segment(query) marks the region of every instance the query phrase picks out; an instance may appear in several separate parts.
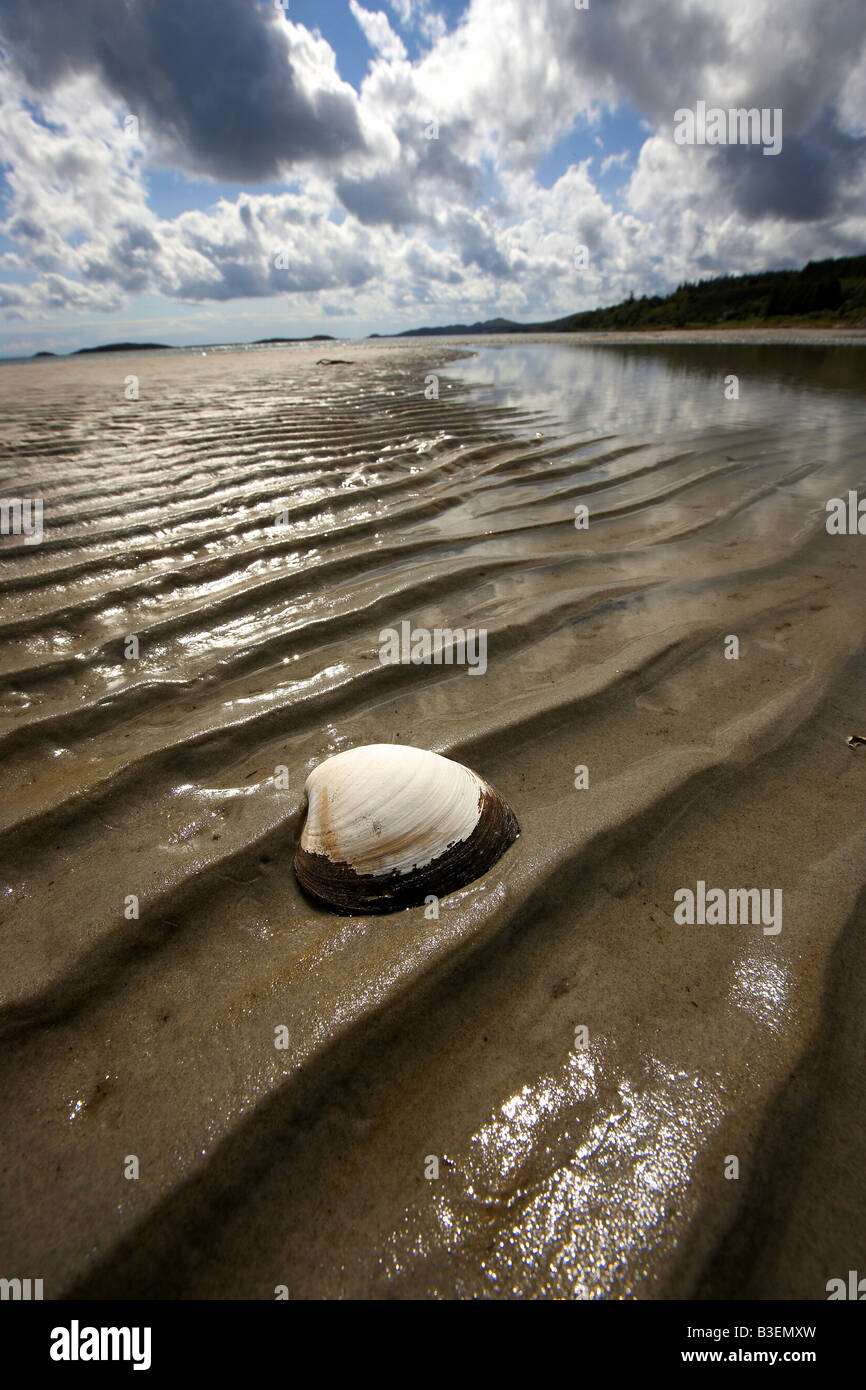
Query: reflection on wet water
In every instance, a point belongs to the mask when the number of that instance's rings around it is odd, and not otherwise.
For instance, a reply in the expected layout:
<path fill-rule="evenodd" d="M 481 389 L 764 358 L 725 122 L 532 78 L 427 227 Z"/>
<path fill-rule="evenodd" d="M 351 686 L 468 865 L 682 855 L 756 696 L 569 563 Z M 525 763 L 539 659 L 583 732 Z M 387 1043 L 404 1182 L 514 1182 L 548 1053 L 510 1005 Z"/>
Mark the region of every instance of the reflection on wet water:
<path fill-rule="evenodd" d="M 553 427 L 586 431 L 587 436 L 619 435 L 645 442 L 684 437 L 692 433 L 759 430 L 778 426 L 780 420 L 809 428 L 815 434 L 828 427 L 835 429 L 840 419 L 840 392 L 851 393 L 851 406 L 866 396 L 866 347 L 771 345 L 732 343 L 663 344 L 581 343 L 571 341 L 560 343 L 545 342 L 478 346 L 473 355 L 449 368 L 449 375 L 474 388 L 473 397 L 481 403 L 540 412 Z M 739 399 L 725 399 L 726 377 L 738 377 Z M 538 423 L 524 424 L 523 431 L 534 436 Z"/>
<path fill-rule="evenodd" d="M 768 952 L 761 954 L 755 953 L 742 958 L 736 962 L 730 997 L 732 1004 L 741 1009 L 753 1019 L 775 1032 L 780 1030 L 789 1017 L 790 1011 L 787 1002 L 789 990 L 789 983 L 783 963 Z"/>
<path fill-rule="evenodd" d="M 410 1210 L 387 1244 L 382 1259 L 387 1276 L 395 1282 L 427 1265 L 428 1271 L 420 1276 L 429 1295 L 525 1297 L 542 1288 L 547 1296 L 584 1299 L 635 1295 L 647 1279 L 650 1257 L 670 1252 L 680 1238 L 694 1203 L 688 1189 L 697 1155 L 723 1114 L 722 1093 L 717 1077 L 672 1069 L 650 1055 L 638 1074 L 628 1075 L 616 1069 L 609 1040 L 601 1040 L 590 1050 L 570 1054 L 560 1071 L 521 1088 L 474 1134 L 465 1152 L 448 1157 L 446 1183 L 450 1191 Z"/>

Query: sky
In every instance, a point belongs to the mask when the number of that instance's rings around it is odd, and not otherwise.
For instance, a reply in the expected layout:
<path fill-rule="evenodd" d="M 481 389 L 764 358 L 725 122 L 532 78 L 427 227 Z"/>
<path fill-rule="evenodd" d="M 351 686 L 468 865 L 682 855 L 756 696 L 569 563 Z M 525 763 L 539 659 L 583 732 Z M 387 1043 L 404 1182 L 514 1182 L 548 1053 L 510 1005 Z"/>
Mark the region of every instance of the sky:
<path fill-rule="evenodd" d="M 866 4 L 859 0 L 649 0 L 512 0 L 122 0 L 4 0 L 0 14 L 0 354 L 8 356 L 128 340 L 192 344 L 326 333 L 346 338 L 502 316 L 529 323 L 676 287 L 681 281 L 777 268 L 866 251 Z M 781 111 L 782 149 L 767 156 L 759 143 L 682 144 L 676 138 L 678 110 L 724 109 Z"/>

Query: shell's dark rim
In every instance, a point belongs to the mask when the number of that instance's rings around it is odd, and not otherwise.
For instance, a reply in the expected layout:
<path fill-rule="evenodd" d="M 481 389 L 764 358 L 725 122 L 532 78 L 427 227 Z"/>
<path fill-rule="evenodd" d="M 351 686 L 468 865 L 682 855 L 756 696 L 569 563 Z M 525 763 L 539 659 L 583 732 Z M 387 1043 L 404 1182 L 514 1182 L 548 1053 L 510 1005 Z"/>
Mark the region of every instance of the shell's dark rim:
<path fill-rule="evenodd" d="M 479 819 L 469 838 L 454 843 L 428 864 L 409 873 L 395 871 L 382 875 L 360 874 L 348 863 L 332 861 L 327 855 L 311 853 L 298 846 L 294 861 L 296 875 L 305 894 L 317 904 L 343 915 L 385 914 L 421 904 L 429 894 L 440 898 L 480 878 L 495 864 L 520 834 L 520 827 L 512 811 L 494 789 L 485 784 L 480 796 L 481 810 Z"/>

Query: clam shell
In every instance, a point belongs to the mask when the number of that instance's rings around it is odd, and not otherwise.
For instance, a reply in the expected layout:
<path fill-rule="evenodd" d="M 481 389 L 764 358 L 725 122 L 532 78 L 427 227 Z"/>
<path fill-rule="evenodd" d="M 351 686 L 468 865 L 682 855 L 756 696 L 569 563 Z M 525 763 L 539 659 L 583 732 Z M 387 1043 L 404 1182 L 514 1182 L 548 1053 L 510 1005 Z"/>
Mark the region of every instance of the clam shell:
<path fill-rule="evenodd" d="M 404 745 L 374 744 L 351 749 L 328 758 L 311 772 L 304 786 L 309 808 L 294 862 L 296 875 L 307 896 L 342 914 L 386 913 L 423 902 L 428 895 L 442 896 L 481 877 L 519 835 L 519 826 L 509 807 L 489 784 L 463 765 L 429 751 Z"/>

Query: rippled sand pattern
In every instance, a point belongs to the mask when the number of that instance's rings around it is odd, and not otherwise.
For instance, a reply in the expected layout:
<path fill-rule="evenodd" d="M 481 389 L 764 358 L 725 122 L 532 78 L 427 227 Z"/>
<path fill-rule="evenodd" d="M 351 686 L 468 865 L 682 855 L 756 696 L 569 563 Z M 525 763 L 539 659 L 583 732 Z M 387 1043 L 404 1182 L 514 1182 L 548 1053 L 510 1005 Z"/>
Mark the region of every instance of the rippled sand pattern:
<path fill-rule="evenodd" d="M 2 495 L 44 498 L 44 540 L 0 539 L 3 908 L 0 929 L 1 1275 L 44 1278 L 46 1297 L 293 1297 L 825 1297 L 825 1280 L 862 1266 L 866 1160 L 863 1112 L 866 751 L 845 741 L 866 731 L 866 537 L 826 535 L 825 499 L 865 485 L 864 350 L 510 345 L 386 343 L 334 347 L 352 365 L 316 365 L 322 349 L 138 354 L 0 366 Z M 523 834 L 487 877 L 442 900 L 438 920 L 417 909 L 381 918 L 338 918 L 310 907 L 291 873 L 308 771 L 331 752 L 375 741 L 414 743 L 459 758 L 492 782 L 514 808 Z M 407 619 L 415 626 L 486 627 L 489 669 L 379 664 L 379 631 Z M 783 889 L 784 927 L 676 925 L 673 893 L 694 884 Z M 740 373 L 742 401 L 723 401 L 725 373 Z M 724 659 L 726 635 L 739 636 L 740 661 Z M 129 373 L 140 377 L 139 401 L 123 397 Z M 587 531 L 573 524 L 578 504 L 591 508 Z M 725 1178 L 728 1155 L 739 1156 L 740 1180 Z"/>

